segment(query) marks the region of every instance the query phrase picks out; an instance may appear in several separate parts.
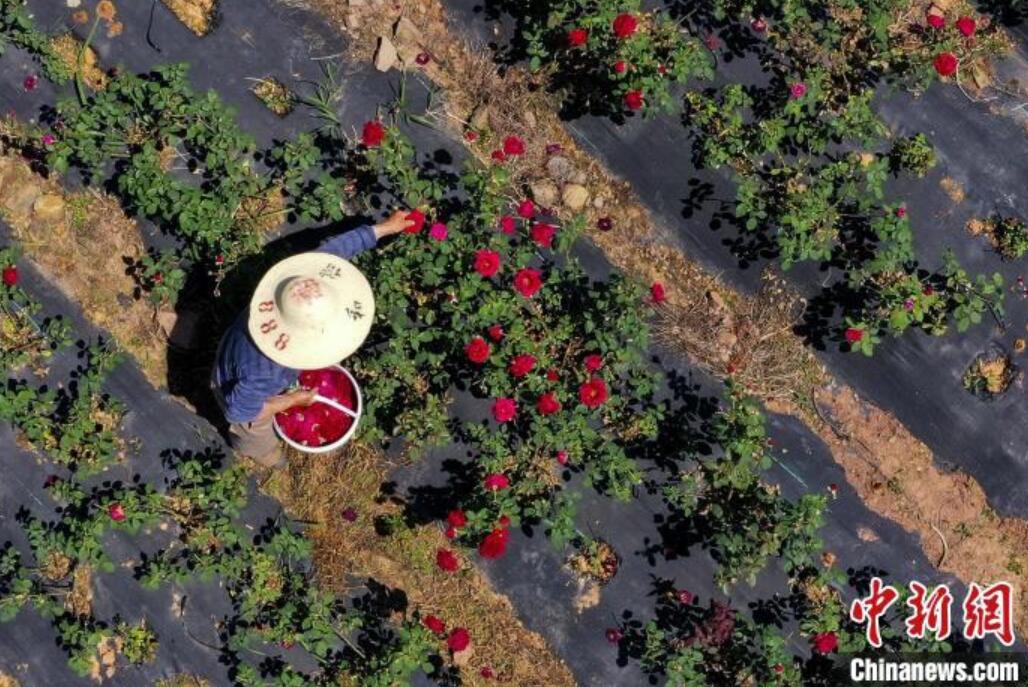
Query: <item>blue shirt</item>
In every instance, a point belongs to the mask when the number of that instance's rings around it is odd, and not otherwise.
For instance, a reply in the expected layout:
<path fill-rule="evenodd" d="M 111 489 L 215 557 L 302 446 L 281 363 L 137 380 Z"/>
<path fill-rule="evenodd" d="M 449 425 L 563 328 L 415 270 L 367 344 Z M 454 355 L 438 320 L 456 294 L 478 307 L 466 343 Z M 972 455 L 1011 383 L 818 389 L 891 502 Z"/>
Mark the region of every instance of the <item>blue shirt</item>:
<path fill-rule="evenodd" d="M 226 419 L 233 424 L 251 422 L 258 416 L 268 398 L 281 394 L 287 388 L 297 382 L 300 371 L 280 365 L 263 354 L 250 337 L 248 329 L 248 311 L 243 311 L 224 335 L 221 343 L 214 373 L 214 380 L 223 397 Z M 349 259 L 377 245 L 373 228 L 365 225 L 331 238 L 320 245 L 318 250 Z"/>

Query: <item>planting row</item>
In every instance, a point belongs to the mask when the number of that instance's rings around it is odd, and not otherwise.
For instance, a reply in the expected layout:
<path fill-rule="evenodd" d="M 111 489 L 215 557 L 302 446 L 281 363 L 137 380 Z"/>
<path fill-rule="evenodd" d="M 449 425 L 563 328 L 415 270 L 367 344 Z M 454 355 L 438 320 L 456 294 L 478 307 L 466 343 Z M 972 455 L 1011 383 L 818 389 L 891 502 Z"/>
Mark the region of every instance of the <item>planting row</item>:
<path fill-rule="evenodd" d="M 753 251 L 770 245 L 784 270 L 803 261 L 838 268 L 845 277 L 826 290 L 834 307 L 832 335 L 844 348 L 870 355 L 880 340 L 916 328 L 937 336 L 953 328 L 962 331 L 990 316 L 1003 325 L 1003 281 L 1000 275 L 969 275 L 951 255 L 933 269 L 919 263 L 905 206 L 885 204 L 885 185 L 890 175 L 906 172 L 922 176 L 936 163 L 932 147 L 923 134 L 885 144 L 889 131 L 870 106 L 876 85 L 885 82 L 920 91 L 936 80 L 977 79 L 987 69 L 987 60 L 1008 47 L 1000 31 L 969 5 L 958 4 L 944 11 L 936 5 L 912 20 L 907 0 L 841 2 L 758 3 L 727 0 L 691 10 L 676 24 L 669 11 L 642 12 L 637 1 L 500 3 L 519 22 L 506 60 L 526 59 L 563 101 L 568 115 L 584 109 L 621 119 L 625 112 L 655 113 L 680 110 L 693 139 L 693 156 L 697 166 L 730 168 L 738 187 L 732 215 Z M 752 51 L 766 77 L 760 84 L 734 83 L 705 87 L 696 80 L 710 80 L 721 40 L 707 26 L 722 27 L 733 51 Z M 669 95 L 673 83 L 687 86 L 681 100 Z M 707 50 L 684 26 L 704 31 Z M 1019 256 L 1023 251 L 1008 247 L 1000 255 Z M 735 23 L 749 16 L 748 26 Z"/>

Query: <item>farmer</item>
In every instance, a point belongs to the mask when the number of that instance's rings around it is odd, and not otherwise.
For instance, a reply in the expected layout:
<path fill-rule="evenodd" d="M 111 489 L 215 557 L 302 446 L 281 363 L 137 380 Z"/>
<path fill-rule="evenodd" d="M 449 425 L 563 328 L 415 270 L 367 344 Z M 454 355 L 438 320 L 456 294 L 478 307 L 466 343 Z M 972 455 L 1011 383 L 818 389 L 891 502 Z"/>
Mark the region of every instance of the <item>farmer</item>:
<path fill-rule="evenodd" d="M 358 227 L 322 242 L 319 251 L 294 255 L 272 266 L 259 282 L 249 306 L 228 329 L 220 343 L 211 380 L 215 396 L 229 424 L 230 443 L 236 451 L 269 468 L 284 465 L 284 454 L 272 424 L 273 415 L 292 407 L 312 404 L 316 393 L 310 390 L 286 391 L 298 381 L 299 372 L 337 364 L 357 350 L 369 332 L 374 313 L 374 297 L 367 279 L 347 260 L 376 245 L 379 239 L 402 232 L 412 224 L 405 211 L 398 211 L 379 225 Z"/>

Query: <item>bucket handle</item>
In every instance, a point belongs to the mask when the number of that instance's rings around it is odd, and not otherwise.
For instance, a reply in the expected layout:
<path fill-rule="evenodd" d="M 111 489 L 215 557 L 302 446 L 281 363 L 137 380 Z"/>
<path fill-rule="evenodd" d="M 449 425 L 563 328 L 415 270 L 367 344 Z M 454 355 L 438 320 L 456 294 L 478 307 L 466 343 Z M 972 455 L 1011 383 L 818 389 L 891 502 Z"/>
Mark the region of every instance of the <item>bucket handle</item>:
<path fill-rule="evenodd" d="M 315 396 L 315 401 L 323 403 L 340 411 L 348 415 L 354 419 L 359 419 L 359 414 L 355 411 L 334 400 L 319 394 Z"/>

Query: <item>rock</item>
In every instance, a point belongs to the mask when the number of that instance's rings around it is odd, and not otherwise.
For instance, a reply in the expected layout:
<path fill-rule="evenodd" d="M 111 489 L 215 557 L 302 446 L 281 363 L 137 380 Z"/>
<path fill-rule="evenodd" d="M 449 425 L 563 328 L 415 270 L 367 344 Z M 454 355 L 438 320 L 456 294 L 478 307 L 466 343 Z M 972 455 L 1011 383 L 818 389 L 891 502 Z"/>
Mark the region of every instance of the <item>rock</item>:
<path fill-rule="evenodd" d="M 489 127 L 490 115 L 490 111 L 489 106 L 483 103 L 478 105 L 471 114 L 469 122 L 472 128 L 479 131 L 485 130 Z"/>
<path fill-rule="evenodd" d="M 397 47 L 397 52 L 401 61 L 404 66 L 416 65 L 416 59 L 421 52 L 420 48 L 415 44 L 403 43 Z"/>
<path fill-rule="evenodd" d="M 530 110 L 526 110 L 523 114 L 524 122 L 527 128 L 532 129 L 537 128 L 538 121 L 536 115 Z"/>
<path fill-rule="evenodd" d="M 388 71 L 396 65 L 398 58 L 398 54 L 395 47 L 388 37 L 380 35 L 374 63 L 377 70 L 384 72 Z"/>
<path fill-rule="evenodd" d="M 38 219 L 48 223 L 52 223 L 60 221 L 64 219 L 65 205 L 64 199 L 58 194 L 44 194 L 37 199 L 33 205 L 33 212 Z"/>
<path fill-rule="evenodd" d="M 587 174 L 583 171 L 575 171 L 570 178 L 570 181 L 575 184 L 584 185 L 588 182 L 588 178 Z"/>
<path fill-rule="evenodd" d="M 530 185 L 531 194 L 536 203 L 541 206 L 549 208 L 555 205 L 559 198 L 559 192 L 557 186 L 551 182 L 546 180 L 541 180 Z"/>
<path fill-rule="evenodd" d="M 41 193 L 37 186 L 28 181 L 17 186 L 6 198 L 4 205 L 10 212 L 16 215 L 26 215 L 30 213 L 33 207 L 35 202 Z"/>
<path fill-rule="evenodd" d="M 421 32 L 408 18 L 404 16 L 397 21 L 394 27 L 393 35 L 396 45 L 403 47 L 415 46 L 420 52 L 420 46 L 423 40 L 423 36 Z"/>
<path fill-rule="evenodd" d="M 574 183 L 566 186 L 563 191 L 562 196 L 563 204 L 570 209 L 577 211 L 582 210 L 588 201 L 589 197 L 589 192 L 585 187 L 579 184 Z"/>
<path fill-rule="evenodd" d="M 360 17 L 357 12 L 349 12 L 344 18 L 344 25 L 349 29 L 354 30 L 358 29 L 361 25 Z"/>
<path fill-rule="evenodd" d="M 597 196 L 593 201 L 593 205 L 596 209 L 600 209 L 604 208 L 606 201 L 602 196 Z"/>
<path fill-rule="evenodd" d="M 554 156 L 549 159 L 546 164 L 547 171 L 551 178 L 562 183 L 570 180 L 573 171 L 573 167 L 571 163 L 567 158 L 560 156 Z"/>

